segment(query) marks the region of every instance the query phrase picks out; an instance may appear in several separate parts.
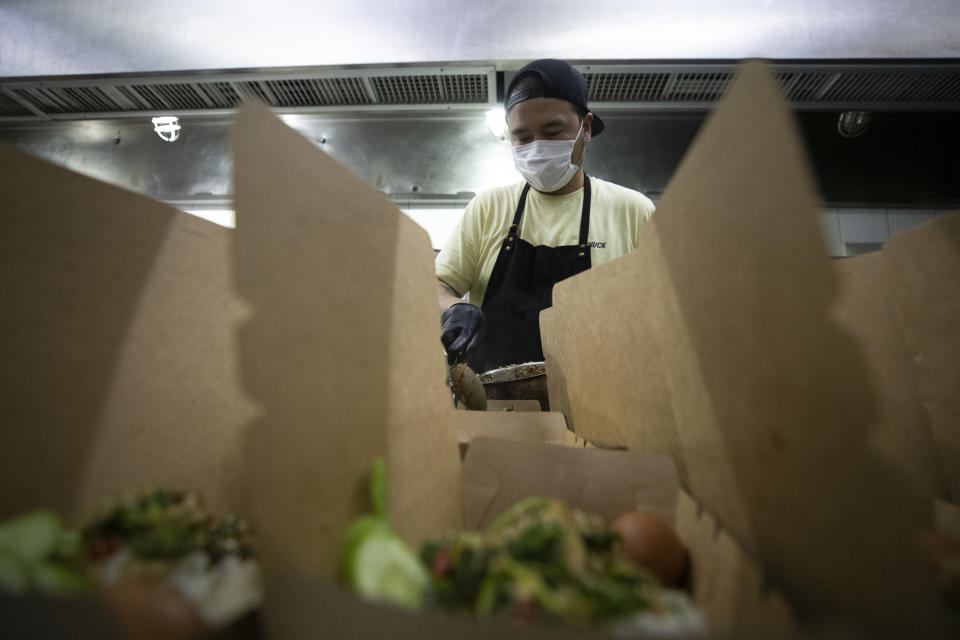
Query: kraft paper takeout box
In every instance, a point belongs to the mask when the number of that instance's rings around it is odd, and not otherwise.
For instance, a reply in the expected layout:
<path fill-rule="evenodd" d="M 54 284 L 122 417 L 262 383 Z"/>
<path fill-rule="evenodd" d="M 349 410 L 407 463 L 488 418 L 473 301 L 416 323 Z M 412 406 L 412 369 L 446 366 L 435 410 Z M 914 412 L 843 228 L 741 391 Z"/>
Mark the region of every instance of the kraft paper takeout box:
<path fill-rule="evenodd" d="M 43 505 L 60 511 L 70 523 L 81 523 L 101 501 L 119 492 L 148 488 L 160 482 L 201 489 L 214 509 L 236 509 L 240 502 L 242 469 L 238 464 L 245 426 L 258 410 L 243 393 L 234 335 L 248 308 L 231 290 L 231 232 L 148 199 L 73 173 L 4 146 L 0 146 L 0 225 L 0 301 L 0 483 L 0 518 Z"/>
<path fill-rule="evenodd" d="M 462 458 L 473 438 L 484 436 L 496 437 L 515 441 L 547 443 L 578 447 L 587 447 L 592 445 L 567 428 L 564 416 L 558 412 L 541 412 L 537 403 L 537 409 L 529 411 L 466 411 L 458 412 L 455 422 L 455 428 Z"/>
<path fill-rule="evenodd" d="M 843 292 L 834 311 L 838 320 L 861 344 L 877 400 L 877 417 L 872 442 L 883 457 L 903 470 L 914 484 L 923 490 L 955 501 L 960 493 L 960 375 L 960 282 L 950 274 L 960 273 L 960 214 L 953 214 L 891 237 L 880 252 L 833 262 Z"/>
<path fill-rule="evenodd" d="M 385 455 L 394 485 L 388 511 L 400 534 L 412 542 L 455 523 L 459 512 L 459 455 L 452 421 L 455 415 L 438 346 L 438 322 L 432 249 L 425 231 L 404 215 L 384 196 L 284 124 L 263 106 L 250 104 L 240 109 L 233 135 L 235 205 L 237 226 L 234 236 L 233 277 L 238 294 L 251 306 L 251 316 L 238 335 L 237 346 L 247 392 L 265 408 L 248 430 L 245 465 L 251 490 L 248 506 L 257 527 L 265 564 L 271 569 L 297 570 L 332 578 L 336 573 L 340 541 L 350 520 L 366 507 L 366 475 L 374 456 Z"/>
<path fill-rule="evenodd" d="M 70 527 L 84 524 L 103 503 L 129 492 L 167 486 L 199 491 L 214 511 L 241 513 L 245 482 L 242 458 L 246 426 L 259 411 L 243 392 L 234 334 L 249 309 L 231 290 L 231 231 L 131 193 L 95 181 L 0 145 L 0 224 L 0 300 L 0 483 L 0 519 L 40 507 L 56 509 Z M 110 637 L 115 625 L 92 600 L 64 601 L 1 597 L 3 632 L 11 637 Z"/>
<path fill-rule="evenodd" d="M 849 330 L 840 279 L 826 256 L 816 217 L 818 206 L 801 142 L 775 84 L 761 64 L 743 66 L 725 99 L 709 117 L 673 178 L 652 221 L 641 229 L 636 252 L 556 285 L 553 307 L 540 315 L 552 407 L 564 412 L 576 432 L 595 444 L 667 453 L 677 461 L 683 485 L 761 561 L 773 583 L 781 587 L 804 619 L 841 617 L 854 620 L 875 636 L 937 633 L 943 631 L 931 574 L 922 564 L 915 535 L 932 527 L 931 490 L 915 467 L 931 460 L 925 428 L 918 428 L 905 437 L 891 436 L 877 396 L 891 371 L 888 362 L 872 372 L 871 349 Z M 916 275 L 903 279 L 905 307 L 915 315 L 925 314 L 918 291 L 956 292 L 956 269 L 941 271 L 936 264 L 956 264 L 957 234 L 929 231 L 944 261 L 922 258 Z M 956 381 L 955 362 L 933 352 L 940 348 L 956 354 L 955 296 L 926 319 L 919 338 L 940 373 Z M 914 472 L 890 457 L 891 442 L 910 442 L 905 453 Z M 918 413 L 905 401 L 896 409 L 917 424 Z M 946 418 L 941 426 L 956 436 L 957 424 Z M 955 228 L 956 221 L 945 221 L 943 231 Z M 940 409 L 956 406 L 956 395 Z"/>
<path fill-rule="evenodd" d="M 463 466 L 463 527 L 476 530 L 484 528 L 505 509 L 527 496 L 542 495 L 563 500 L 566 504 L 601 515 L 608 520 L 637 507 L 656 513 L 672 521 L 692 556 L 690 584 L 692 595 L 713 626 L 711 638 L 794 638 L 794 619 L 783 597 L 765 583 L 762 573 L 725 531 L 684 492 L 679 491 L 675 466 L 666 455 L 622 451 L 575 448 L 561 445 L 515 441 L 480 436 L 470 444 Z M 467 618 L 398 611 L 348 599 L 327 584 L 288 574 L 278 576 L 268 596 L 267 623 L 282 638 L 316 637 L 320 635 L 347 638 L 374 638 L 388 631 L 393 637 L 465 638 L 513 638 L 520 640 L 612 637 L 599 631 L 546 628 L 520 628 L 498 621 L 474 621 Z M 679 640 L 690 635 L 673 634 Z"/>
<path fill-rule="evenodd" d="M 509 506 L 530 495 L 544 495 L 562 500 L 570 506 L 601 515 L 608 521 L 635 508 L 659 514 L 672 523 L 691 555 L 690 591 L 716 633 L 764 634 L 755 637 L 789 637 L 794 628 L 792 611 L 781 595 L 767 584 L 761 570 L 720 525 L 685 492 L 680 490 L 674 462 L 667 455 L 613 450 L 580 449 L 540 443 L 516 443 L 500 439 L 478 438 L 471 446 L 463 467 L 464 525 L 472 529 L 483 528 Z"/>

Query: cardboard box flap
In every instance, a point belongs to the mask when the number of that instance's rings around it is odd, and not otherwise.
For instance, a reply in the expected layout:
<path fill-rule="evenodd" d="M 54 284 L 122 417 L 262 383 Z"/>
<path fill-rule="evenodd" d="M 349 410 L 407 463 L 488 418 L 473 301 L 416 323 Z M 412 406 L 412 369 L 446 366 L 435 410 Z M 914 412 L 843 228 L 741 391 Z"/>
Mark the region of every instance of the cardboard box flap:
<path fill-rule="evenodd" d="M 169 486 L 201 491 L 212 508 L 237 510 L 240 496 L 242 430 L 255 411 L 240 392 L 232 334 L 243 315 L 245 306 L 229 292 L 230 231 L 130 192 L 108 186 L 0 144 L 0 201 L 3 207 L 3 230 L 0 234 L 0 294 L 4 308 L 0 318 L 0 480 L 4 487 L 0 501 L 0 518 L 42 506 L 55 508 L 74 524 L 82 524 L 96 506 L 120 493 Z"/>
<path fill-rule="evenodd" d="M 452 424 L 456 430 L 458 442 L 464 444 L 471 442 L 474 438 L 483 436 L 531 442 L 545 442 L 557 444 L 563 444 L 570 441 L 570 433 L 566 426 L 563 415 L 557 412 L 541 412 L 538 405 L 538 411 L 458 411 Z"/>
<path fill-rule="evenodd" d="M 626 380 L 640 391 L 612 397 L 597 384 L 567 389 L 569 399 L 590 391 L 592 403 L 620 403 L 632 447 L 641 448 L 649 419 L 661 434 L 673 424 L 687 484 L 693 496 L 753 552 L 804 617 L 849 616 L 878 634 L 914 633 L 927 624 L 932 634 L 941 628 L 932 583 L 915 551 L 915 532 L 930 525 L 929 503 L 869 446 L 876 405 L 860 346 L 830 316 L 839 286 L 827 260 L 816 217 L 818 209 L 802 143 L 767 66 L 756 62 L 743 65 L 722 101 L 704 125 L 675 174 L 651 223 L 641 228 L 638 251 L 557 284 L 553 304 L 563 326 L 546 350 L 556 354 L 577 336 L 576 350 L 604 359 L 605 380 Z M 622 323 L 597 322 L 597 309 L 612 309 Z M 578 418 L 573 427 L 588 439 L 594 439 Z M 665 393 L 660 401 L 650 401 L 650 389 Z M 579 376 L 564 368 L 568 386 Z M 669 401 L 672 418 L 665 417 L 665 400 Z M 581 361 L 564 355 L 567 364 Z"/>
<path fill-rule="evenodd" d="M 760 567 L 746 555 L 734 538 L 706 511 L 699 506 L 686 492 L 681 491 L 678 497 L 675 524 L 676 531 L 693 556 L 690 568 L 690 586 L 694 599 L 709 621 L 713 630 L 735 630 L 739 633 L 755 632 L 758 637 L 786 637 L 797 627 L 793 612 L 781 593 L 770 587 Z"/>
<path fill-rule="evenodd" d="M 639 508 L 659 513 L 672 522 L 678 486 L 675 468 L 671 460 L 665 455 L 595 449 L 583 449 L 547 444 L 478 437 L 471 444 L 463 464 L 464 517 L 462 525 L 468 529 L 482 529 L 502 512 L 523 498 L 533 495 L 542 495 L 562 500 L 569 506 L 600 515 L 610 521 L 622 513 Z"/>
<path fill-rule="evenodd" d="M 960 279 L 960 213 L 954 213 L 890 238 L 882 252 L 889 265 L 890 279 L 893 302 L 905 338 L 913 356 L 913 373 L 929 418 L 941 467 L 944 471 L 951 499 L 960 502 L 960 380 Z"/>
<path fill-rule="evenodd" d="M 538 400 L 526 399 L 513 400 L 497 399 L 487 399 L 487 411 L 494 412 L 538 412 L 543 411 Z M 457 408 L 463 410 L 468 410 L 460 403 Z"/>
<path fill-rule="evenodd" d="M 252 478 L 251 504 L 265 564 L 272 569 L 302 570 L 330 581 L 335 577 L 340 540 L 351 518 L 367 510 L 366 474 L 375 455 L 386 455 L 390 478 L 390 520 L 412 545 L 422 537 L 456 524 L 459 519 L 459 460 L 439 339 L 432 251 L 426 232 L 401 213 L 390 201 L 288 127 L 261 105 L 245 104 L 239 111 L 233 135 L 237 230 L 233 264 L 236 286 L 253 311 L 238 340 L 245 388 L 265 409 L 250 431 L 248 463 Z"/>
<path fill-rule="evenodd" d="M 656 233 L 640 233 L 638 250 L 621 258 L 578 275 L 580 286 L 576 287 L 577 300 L 565 296 L 563 284 L 554 288 L 554 307 L 541 311 L 540 322 L 551 407 L 565 415 L 569 429 L 598 446 L 664 453 L 674 460 L 681 478 L 686 480 L 685 460 L 678 441 L 664 361 L 670 351 L 668 328 L 661 326 L 670 316 L 663 307 L 636 302 L 659 300 L 664 307 L 669 301 L 669 280 L 652 277 L 638 277 L 633 274 L 648 274 L 661 267 L 656 262 L 658 254 Z M 613 296 L 607 282 L 617 282 L 620 295 Z M 623 352 L 623 344 L 631 344 L 632 350 Z"/>
<path fill-rule="evenodd" d="M 889 464 L 898 467 L 919 493 L 932 496 L 945 485 L 945 475 L 939 463 L 928 416 L 921 400 L 911 352 L 906 342 L 897 316 L 890 284 L 898 277 L 893 273 L 887 252 L 883 251 L 833 262 L 833 267 L 842 285 L 842 292 L 834 308 L 834 315 L 845 331 L 856 338 L 861 347 L 876 404 L 876 417 L 869 439 L 874 450 Z"/>

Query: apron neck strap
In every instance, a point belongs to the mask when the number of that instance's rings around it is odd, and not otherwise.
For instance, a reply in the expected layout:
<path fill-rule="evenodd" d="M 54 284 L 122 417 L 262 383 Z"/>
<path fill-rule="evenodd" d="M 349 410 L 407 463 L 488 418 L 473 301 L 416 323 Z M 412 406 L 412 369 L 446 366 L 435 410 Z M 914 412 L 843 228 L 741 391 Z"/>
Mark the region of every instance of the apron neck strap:
<path fill-rule="evenodd" d="M 583 197 L 578 244 L 578 257 L 583 258 L 590 254 L 587 250 L 588 244 L 590 211 L 591 203 L 591 185 L 589 177 L 584 173 Z M 530 188 L 530 183 L 525 183 L 520 196 L 513 221 L 508 231 L 508 235 L 503 244 L 504 250 L 511 252 L 519 233 L 519 224 L 521 220 Z"/>
<path fill-rule="evenodd" d="M 589 177 L 584 172 L 583 198 L 578 249 L 578 257 L 582 258 L 589 254 L 587 247 L 589 232 L 589 224 L 591 201 L 591 185 Z"/>
<path fill-rule="evenodd" d="M 529 183 L 526 183 L 523 188 L 518 203 L 513 221 L 508 231 L 508 235 L 502 244 L 502 249 L 508 253 L 512 252 L 519 234 L 519 225 L 525 206 L 526 201 L 530 188 Z"/>

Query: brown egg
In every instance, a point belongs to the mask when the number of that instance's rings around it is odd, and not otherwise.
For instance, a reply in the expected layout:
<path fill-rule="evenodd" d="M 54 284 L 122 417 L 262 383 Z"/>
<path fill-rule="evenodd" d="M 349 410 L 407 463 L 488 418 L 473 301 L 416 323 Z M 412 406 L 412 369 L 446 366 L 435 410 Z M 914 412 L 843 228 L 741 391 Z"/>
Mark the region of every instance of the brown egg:
<path fill-rule="evenodd" d="M 687 561 L 687 552 L 673 529 L 667 521 L 655 514 L 637 510 L 620 515 L 611 525 L 611 529 L 620 536 L 625 553 L 631 561 L 650 570 L 666 585 L 677 586 L 684 580 Z"/>

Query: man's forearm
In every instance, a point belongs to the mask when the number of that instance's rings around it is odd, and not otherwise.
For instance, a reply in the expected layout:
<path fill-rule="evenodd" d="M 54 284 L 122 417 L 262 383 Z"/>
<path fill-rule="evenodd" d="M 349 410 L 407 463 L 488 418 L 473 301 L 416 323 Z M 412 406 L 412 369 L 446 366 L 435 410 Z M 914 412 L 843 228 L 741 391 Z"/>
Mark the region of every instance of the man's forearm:
<path fill-rule="evenodd" d="M 462 297 L 451 287 L 444 282 L 438 279 L 438 297 L 439 309 L 442 312 L 454 304 L 458 303 L 463 301 Z"/>

